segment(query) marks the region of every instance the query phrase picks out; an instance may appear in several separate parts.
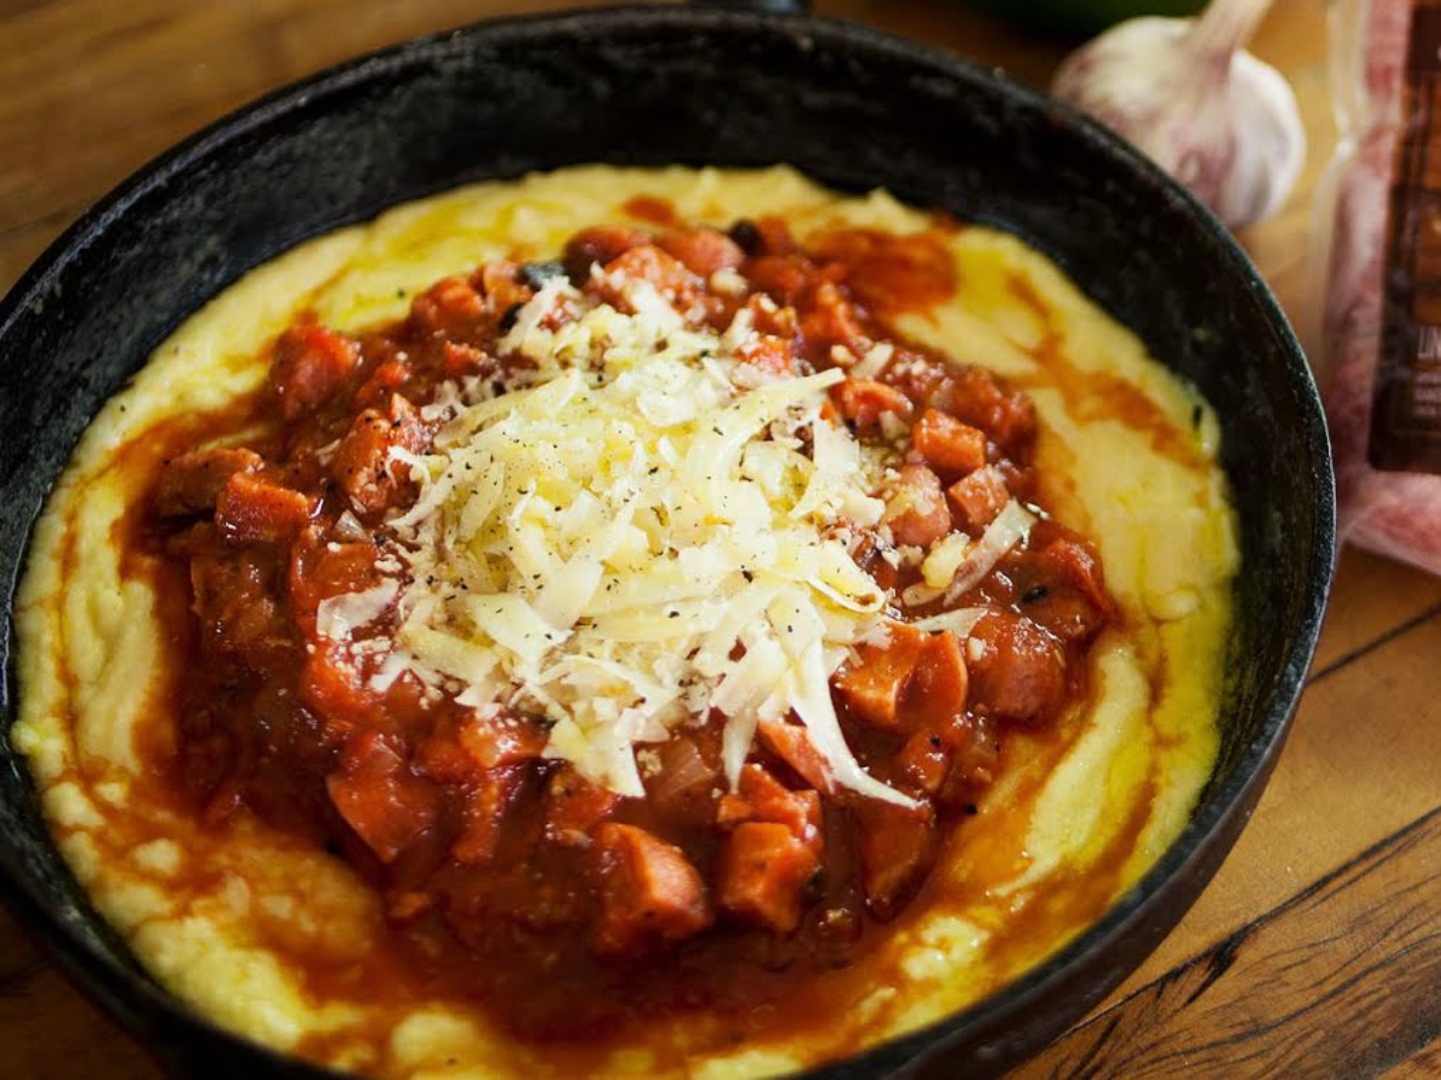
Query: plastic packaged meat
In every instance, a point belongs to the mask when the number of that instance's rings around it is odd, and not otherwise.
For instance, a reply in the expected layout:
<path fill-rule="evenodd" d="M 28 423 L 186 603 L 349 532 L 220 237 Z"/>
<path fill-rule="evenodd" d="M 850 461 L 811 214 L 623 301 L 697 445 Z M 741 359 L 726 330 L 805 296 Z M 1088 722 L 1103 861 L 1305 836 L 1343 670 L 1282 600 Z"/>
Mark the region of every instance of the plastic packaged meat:
<path fill-rule="evenodd" d="M 1339 112 L 1349 118 L 1354 142 L 1339 181 L 1325 312 L 1326 377 L 1323 384 L 1336 462 L 1342 540 L 1441 573 L 1441 108 L 1441 0 L 1370 0 L 1348 9 L 1361 31 L 1353 37 L 1363 51 L 1355 66 L 1353 100 L 1338 100 Z"/>

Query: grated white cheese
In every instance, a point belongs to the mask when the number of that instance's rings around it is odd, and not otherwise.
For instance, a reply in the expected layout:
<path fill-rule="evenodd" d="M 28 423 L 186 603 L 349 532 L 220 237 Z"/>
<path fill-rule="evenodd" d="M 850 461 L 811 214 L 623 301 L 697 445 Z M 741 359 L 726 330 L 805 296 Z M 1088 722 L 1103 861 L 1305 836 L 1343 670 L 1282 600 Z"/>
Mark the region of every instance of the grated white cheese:
<path fill-rule="evenodd" d="M 832 706 L 829 681 L 854 644 L 875 629 L 886 599 L 841 542 L 848 524 L 874 525 L 884 507 L 863 487 L 875 470 L 847 431 L 823 417 L 827 387 L 845 376 L 840 370 L 753 385 L 735 352 L 755 336 L 744 309 L 724 335 L 689 329 L 652 286 L 633 281 L 616 284 L 634 315 L 590 303 L 563 282 L 548 283 L 520 312 L 502 347 L 530 360 L 524 385 L 496 397 L 477 384 L 445 394 L 445 423 L 430 453 L 405 462 L 421 490 L 414 507 L 390 520 L 400 571 L 375 590 L 327 601 L 326 624 L 340 633 L 396 604 L 395 656 L 428 684 L 447 683 L 462 703 L 485 708 L 497 701 L 553 722 L 546 755 L 570 761 L 587 777 L 626 796 L 643 795 L 636 748 L 666 739 L 674 726 L 715 711 L 725 718 L 723 746 L 727 776 L 734 785 L 760 720 L 797 715 L 839 784 L 905 806 L 912 800 L 867 775 L 848 749 Z M 393 682 L 397 662 L 387 658 L 379 676 Z"/>

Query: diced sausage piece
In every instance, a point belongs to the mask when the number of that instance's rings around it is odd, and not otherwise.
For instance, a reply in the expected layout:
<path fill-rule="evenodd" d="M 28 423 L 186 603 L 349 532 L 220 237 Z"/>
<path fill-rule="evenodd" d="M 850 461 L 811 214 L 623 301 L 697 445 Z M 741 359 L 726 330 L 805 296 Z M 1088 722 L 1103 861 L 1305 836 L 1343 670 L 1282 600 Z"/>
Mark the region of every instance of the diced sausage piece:
<path fill-rule="evenodd" d="M 828 357 L 832 346 L 839 345 L 848 349 L 858 358 L 866 354 L 874 343 L 863 327 L 853 303 L 838 285 L 832 282 L 824 282 L 816 288 L 812 303 L 801 317 L 801 326 L 804 338 L 815 345 L 815 354 L 811 355 L 812 361 Z M 904 407 L 908 410 L 910 402 L 907 398 Z"/>
<path fill-rule="evenodd" d="M 190 572 L 194 611 L 201 627 L 201 646 L 208 652 L 215 651 L 255 665 L 262 665 L 278 650 L 288 650 L 291 645 L 290 630 L 275 598 L 277 591 L 270 581 L 268 565 L 261 554 L 243 548 L 239 553 L 214 555 L 200 554 L 192 558 Z"/>
<path fill-rule="evenodd" d="M 713 916 L 701 876 L 680 849 L 638 827 L 610 821 L 602 823 L 594 833 L 598 884 L 599 911 L 594 942 L 595 951 L 601 956 L 626 957 L 659 943 L 677 941 L 695 935 L 711 924 Z"/>
<path fill-rule="evenodd" d="M 884 645 L 866 643 L 856 647 L 860 662 L 843 668 L 833 679 L 833 684 L 853 718 L 876 727 L 893 729 L 898 723 L 901 697 L 926 645 L 927 635 L 905 624 L 893 623 L 888 628 L 889 638 Z"/>
<path fill-rule="evenodd" d="M 784 826 L 800 841 L 819 847 L 822 841 L 820 796 L 816 790 L 790 791 L 765 768 L 750 762 L 742 768 L 737 792 L 728 806 L 722 808 L 722 816 L 727 824 L 743 820 L 756 820 Z"/>
<path fill-rule="evenodd" d="M 548 734 L 542 724 L 527 717 L 504 712 L 492 718 L 473 717 L 461 727 L 459 734 L 460 743 L 483 768 L 490 769 L 516 764 L 538 758 L 541 754 L 548 740 Z"/>
<path fill-rule="evenodd" d="M 890 413 L 903 420 L 910 416 L 912 406 L 909 398 L 896 387 L 872 379 L 849 378 L 831 388 L 830 395 L 841 416 L 854 424 L 856 430 L 862 433 L 874 432 L 880 428 L 882 414 Z"/>
<path fill-rule="evenodd" d="M 1014 460 L 1025 461 L 1037 429 L 1034 405 L 1026 394 L 1004 390 L 993 374 L 981 368 L 960 368 L 952 371 L 936 385 L 927 403 L 981 429 Z"/>
<path fill-rule="evenodd" d="M 737 243 L 720 231 L 710 228 L 700 227 L 666 232 L 657 239 L 657 245 L 693 272 L 706 278 L 718 270 L 738 268 L 744 261 L 745 253 Z"/>
<path fill-rule="evenodd" d="M 1026 722 L 1037 722 L 1050 718 L 1064 701 L 1066 694 L 1066 660 L 1061 646 L 1051 635 L 1028 619 L 1007 613 L 992 611 L 982 618 L 973 629 L 967 648 L 971 686 L 970 705 L 973 711 L 998 718 Z"/>
<path fill-rule="evenodd" d="M 810 261 L 799 255 L 787 255 L 767 254 L 750 260 L 745 264 L 744 273 L 753 289 L 766 295 L 779 305 L 786 306 L 793 305 L 808 286 L 814 267 Z"/>
<path fill-rule="evenodd" d="M 422 451 L 428 443 L 429 432 L 417 409 L 405 398 L 393 394 L 386 412 L 370 409 L 357 416 L 349 432 L 342 439 L 329 465 L 331 474 L 348 496 L 356 510 L 365 513 L 377 513 L 393 504 L 408 479 L 409 466 L 391 459 L 391 448 L 401 448 L 414 453 Z"/>
<path fill-rule="evenodd" d="M 818 792 L 829 794 L 835 790 L 834 782 L 825 759 L 816 748 L 803 725 L 773 720 L 764 720 L 759 723 L 759 732 L 762 742 L 778 757 L 793 769 L 803 781 Z"/>
<path fill-rule="evenodd" d="M 995 519 L 1010 498 L 1010 493 L 1001 470 L 993 465 L 988 465 L 978 469 L 950 486 L 946 492 L 948 500 L 959 522 L 972 533 L 979 533 Z"/>
<path fill-rule="evenodd" d="M 568 764 L 558 769 L 549 780 L 545 797 L 546 813 L 544 831 L 547 840 L 567 846 L 584 846 L 590 844 L 592 831 L 611 815 L 620 801 L 620 796 L 608 789 L 589 781 Z"/>
<path fill-rule="evenodd" d="M 914 895 L 934 863 L 936 852 L 936 840 L 933 810 L 926 804 L 912 808 L 871 800 L 862 800 L 854 805 L 861 825 L 859 842 L 862 870 L 862 885 L 868 909 L 878 921 L 893 919 Z"/>
<path fill-rule="evenodd" d="M 217 499 L 215 518 L 219 533 L 226 540 L 237 544 L 260 543 L 276 543 L 293 539 L 310 521 L 315 509 L 311 497 L 248 472 L 236 472 L 231 475 Z"/>
<path fill-rule="evenodd" d="M 778 378 L 796 374 L 795 358 L 790 342 L 775 335 L 762 333 L 750 338 L 738 348 L 737 355 L 742 361 L 768 376 Z"/>
<path fill-rule="evenodd" d="M 521 765 L 481 771 L 475 781 L 466 789 L 459 830 L 452 842 L 450 852 L 453 858 L 462 865 L 475 865 L 492 860 L 500 843 L 506 815 L 520 788 L 525 770 Z"/>
<path fill-rule="evenodd" d="M 819 868 L 819 857 L 813 848 L 797 839 L 785 826 L 767 822 L 747 822 L 736 827 L 722 847 L 717 878 L 717 901 L 720 908 L 776 932 L 789 933 L 800 923 L 804 890 Z"/>
<path fill-rule="evenodd" d="M 351 741 L 342 756 L 339 769 L 325 779 L 331 801 L 342 818 L 383 863 L 391 864 L 436 824 L 439 808 L 438 790 L 414 776 L 403 759 L 380 737 L 368 733 Z"/>
<path fill-rule="evenodd" d="M 951 532 L 952 518 L 940 480 L 933 471 L 922 465 L 908 464 L 901 467 L 899 479 L 888 500 L 882 521 L 890 526 L 896 545 L 927 548 Z"/>
<path fill-rule="evenodd" d="M 336 396 L 355 372 L 361 357 L 359 346 L 353 341 L 333 331 L 317 325 L 301 325 L 286 330 L 276 342 L 269 377 L 270 384 L 279 402 L 283 419 L 289 422 L 295 421 Z"/>
<path fill-rule="evenodd" d="M 348 649 L 338 643 L 323 640 L 313 651 L 307 653 L 299 678 L 298 697 L 303 705 L 321 719 L 328 737 L 342 737 L 348 734 L 359 724 L 364 725 L 375 721 L 382 715 L 383 696 L 369 686 L 364 673 Z"/>
<path fill-rule="evenodd" d="M 651 243 L 651 234 L 642 230 L 624 226 L 598 226 L 581 230 L 572 236 L 565 246 L 562 259 L 565 270 L 572 283 L 579 287 L 590 281 L 593 265 L 604 267 L 630 249 Z"/>
<path fill-rule="evenodd" d="M 1022 603 L 1025 614 L 1065 641 L 1080 642 L 1092 639 L 1112 617 L 1113 604 L 1106 591 L 1100 557 L 1090 542 L 1052 522 L 1043 522 L 1044 529 L 1033 533 L 1032 544 L 1040 549 L 1034 564 L 1035 579 L 1023 585 Z M 1045 539 L 1052 530 L 1059 533 L 1054 539 Z"/>
<path fill-rule="evenodd" d="M 636 311 L 630 298 L 633 282 L 648 282 L 669 304 L 682 314 L 704 294 L 704 282 L 676 259 L 651 243 L 632 248 L 606 264 L 604 278 L 588 282 L 585 288 L 620 310 L 630 312 Z"/>
<path fill-rule="evenodd" d="M 987 442 L 984 432 L 936 409 L 926 409 L 912 430 L 912 447 L 936 472 L 954 475 L 966 475 L 985 466 Z"/>
<path fill-rule="evenodd" d="M 233 474 L 256 472 L 263 463 L 259 455 L 248 449 L 215 447 L 191 451 L 165 463 L 159 481 L 155 503 L 157 512 L 163 516 L 183 516 L 213 512 L 220 493 Z"/>
<path fill-rule="evenodd" d="M 991 783 L 999 749 L 991 720 L 964 712 L 944 724 L 918 730 L 908 738 L 898 757 L 907 779 L 928 794 L 950 802 L 973 795 L 975 790 Z"/>
<path fill-rule="evenodd" d="M 925 635 L 911 679 L 905 690 L 903 716 L 904 726 L 920 728 L 940 728 L 965 711 L 968 691 L 968 675 L 959 640 L 954 633 L 944 632 Z"/>

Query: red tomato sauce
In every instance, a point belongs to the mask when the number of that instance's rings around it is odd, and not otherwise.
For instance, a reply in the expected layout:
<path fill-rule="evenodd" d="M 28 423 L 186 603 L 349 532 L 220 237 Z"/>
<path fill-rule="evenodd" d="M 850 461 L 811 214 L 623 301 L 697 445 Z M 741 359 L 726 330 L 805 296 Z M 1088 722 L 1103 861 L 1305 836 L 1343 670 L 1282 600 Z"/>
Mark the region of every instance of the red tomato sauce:
<path fill-rule="evenodd" d="M 1035 415 L 1029 400 L 984 370 L 960 366 L 897 338 L 884 321 L 908 307 L 927 308 L 955 292 L 954 266 L 938 238 L 844 229 L 797 243 L 781 220 L 742 221 L 727 232 L 680 226 L 645 208 L 664 228 L 597 227 L 575 234 L 557 265 L 497 261 L 431 286 L 398 323 L 351 335 L 302 319 L 275 341 L 268 384 L 258 400 L 190 435 L 197 447 L 231 431 L 262 429 L 242 446 L 181 448 L 164 463 L 140 526 L 143 545 L 165 557 L 170 590 L 183 593 L 191 614 L 172 642 L 182 654 L 173 783 L 218 828 L 243 811 L 334 852 L 377 889 L 410 965 L 430 985 L 470 998 L 525 1038 L 588 1042 L 672 1011 L 702 1009 L 738 1017 L 785 1001 L 796 981 L 851 967 L 914 902 L 950 834 L 964 829 L 1001 764 L 1008 730 L 1042 731 L 1088 695 L 1085 654 L 1114 613 L 1094 545 L 1036 508 Z M 718 718 L 700 718 L 655 747 L 644 798 L 623 798 L 543 754 L 549 723 L 509 710 L 484 723 L 451 692 L 434 693 L 408 672 L 380 691 L 315 626 L 324 599 L 369 588 L 395 539 L 385 523 L 418 497 L 392 450 L 424 453 L 438 426 L 423 410 L 446 381 L 483 378 L 502 391 L 525 365 L 498 344 L 545 276 L 564 272 L 587 299 L 625 303 L 610 292 L 618 276 L 646 278 L 690 320 L 719 332 L 745 307 L 759 332 L 744 361 L 779 375 L 869 364 L 832 389 L 830 406 L 861 441 L 885 445 L 895 455 L 884 526 L 856 540 L 851 554 L 891 596 L 892 633 L 884 644 L 860 646 L 831 682 L 848 745 L 870 774 L 915 800 L 907 809 L 838 789 L 799 723 L 763 723 L 735 791 L 723 779 Z M 929 549 L 957 532 L 978 538 L 1013 498 L 1041 513 L 1027 535 L 960 597 L 907 604 L 902 594 L 919 580 L 915 560 L 895 559 L 895 548 Z M 946 608 L 986 607 L 967 640 L 907 625 Z M 389 630 L 383 618 L 371 633 L 382 650 Z"/>

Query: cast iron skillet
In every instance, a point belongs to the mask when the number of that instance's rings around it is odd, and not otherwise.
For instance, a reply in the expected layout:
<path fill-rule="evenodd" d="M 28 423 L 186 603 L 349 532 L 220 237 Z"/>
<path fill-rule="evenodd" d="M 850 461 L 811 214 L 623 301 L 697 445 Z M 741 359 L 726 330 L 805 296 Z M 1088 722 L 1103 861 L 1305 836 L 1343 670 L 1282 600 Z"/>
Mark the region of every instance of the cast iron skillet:
<path fill-rule="evenodd" d="M 9 611 L 31 524 L 85 423 L 183 317 L 243 272 L 299 241 L 455 183 L 577 163 L 763 165 L 784 160 L 841 189 L 885 185 L 903 198 L 1014 231 L 1055 258 L 1095 300 L 1137 331 L 1156 355 L 1201 387 L 1223 418 L 1225 459 L 1242 521 L 1243 566 L 1226 685 L 1222 758 L 1184 834 L 1136 888 L 1067 949 L 998 995 L 937 1025 L 817 1073 L 831 1079 L 997 1073 L 1040 1047 L 1109 991 L 1164 936 L 1212 874 L 1251 811 L 1278 752 L 1314 648 L 1333 563 L 1334 505 L 1327 439 L 1314 387 L 1284 318 L 1249 263 L 1215 222 L 1141 159 L 1067 110 L 939 51 L 844 23 L 763 11 L 642 8 L 493 22 L 419 41 L 340 67 L 265 99 L 204 132 L 129 180 L 54 244 L 0 305 L 0 572 Z M 0 725 L 0 863 L 11 900 L 76 981 L 155 1050 L 172 1073 L 214 1078 L 321 1075 L 221 1032 L 159 991 L 96 917 L 48 842 L 25 771 L 4 736 L 14 719 L 16 690 L 8 619 L 0 632 L 6 662 Z"/>

